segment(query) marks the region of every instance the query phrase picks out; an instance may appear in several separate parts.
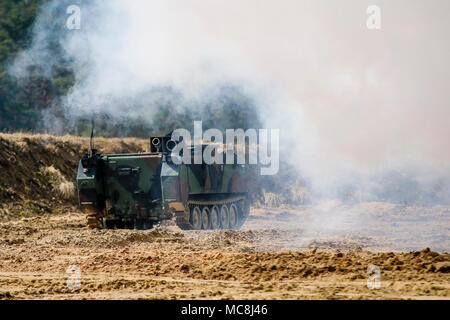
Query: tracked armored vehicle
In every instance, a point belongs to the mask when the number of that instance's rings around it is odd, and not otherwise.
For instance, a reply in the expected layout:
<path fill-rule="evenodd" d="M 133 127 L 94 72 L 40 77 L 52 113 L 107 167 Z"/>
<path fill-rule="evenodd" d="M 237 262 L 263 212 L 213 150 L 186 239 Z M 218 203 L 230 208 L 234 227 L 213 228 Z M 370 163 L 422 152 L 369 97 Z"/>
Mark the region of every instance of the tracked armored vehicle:
<path fill-rule="evenodd" d="M 80 209 L 87 214 L 87 225 L 92 228 L 122 229 L 148 229 L 164 220 L 173 219 L 180 228 L 185 230 L 216 229 L 239 229 L 249 215 L 249 197 L 247 183 L 247 169 L 245 165 L 229 164 L 175 164 L 170 155 L 176 143 L 169 137 L 150 137 L 150 152 L 145 153 L 104 155 L 93 149 L 80 160 L 77 175 L 77 184 Z M 191 146 L 193 160 L 194 146 Z"/>

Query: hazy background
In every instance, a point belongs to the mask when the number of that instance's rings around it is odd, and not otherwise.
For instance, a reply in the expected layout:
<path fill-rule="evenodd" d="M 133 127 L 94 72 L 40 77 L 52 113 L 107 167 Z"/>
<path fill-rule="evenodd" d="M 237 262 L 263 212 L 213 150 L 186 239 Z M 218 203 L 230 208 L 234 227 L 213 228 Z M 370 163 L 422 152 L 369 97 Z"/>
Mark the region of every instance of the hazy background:
<path fill-rule="evenodd" d="M 246 125 L 279 128 L 284 152 L 281 160 L 294 166 L 314 193 L 334 197 L 340 192 L 368 200 L 394 199 L 409 202 L 424 196 L 427 203 L 448 202 L 450 198 L 450 125 L 449 43 L 450 29 L 450 1 L 409 1 L 316 0 L 312 1 L 286 0 L 276 1 L 244 0 L 94 1 L 74 1 L 50 1 L 42 7 L 32 29 L 30 46 L 19 53 L 9 67 L 9 73 L 21 79 L 28 73 L 30 65 L 39 65 L 38 73 L 44 77 L 54 74 L 55 64 L 64 61 L 70 64 L 74 80 L 68 91 L 41 113 L 44 129 L 59 134 L 70 132 L 76 126 L 75 119 L 86 117 L 95 112 L 109 115 L 108 121 L 118 123 L 125 118 L 152 123 L 160 105 L 170 105 L 171 115 L 179 114 L 196 120 L 208 105 L 208 119 L 215 114 L 215 105 L 225 106 L 217 112 L 228 108 L 224 100 L 245 106 Z M 69 4 L 79 5 L 81 12 L 81 30 L 69 30 L 65 27 L 66 9 Z M 381 30 L 370 30 L 366 27 L 367 7 L 374 4 L 381 8 Z"/>

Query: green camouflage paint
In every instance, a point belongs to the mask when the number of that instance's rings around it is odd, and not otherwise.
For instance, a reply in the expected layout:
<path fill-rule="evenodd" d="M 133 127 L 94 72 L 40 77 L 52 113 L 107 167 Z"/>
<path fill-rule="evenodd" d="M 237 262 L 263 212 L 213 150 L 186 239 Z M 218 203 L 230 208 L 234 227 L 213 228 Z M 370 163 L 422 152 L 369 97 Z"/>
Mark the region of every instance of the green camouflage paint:
<path fill-rule="evenodd" d="M 183 210 L 188 212 L 189 201 L 205 201 L 213 204 L 237 196 L 243 196 L 247 200 L 246 166 L 234 164 L 186 164 L 176 165 L 170 161 L 170 157 L 167 152 L 156 152 L 132 154 L 122 154 L 102 155 L 94 151 L 91 156 L 86 155 L 80 162 L 77 178 L 77 183 L 79 195 L 79 203 L 82 210 L 88 214 L 88 219 L 95 220 L 100 224 L 101 220 L 112 219 L 123 221 L 149 221 L 153 223 L 172 218 L 173 212 Z"/>

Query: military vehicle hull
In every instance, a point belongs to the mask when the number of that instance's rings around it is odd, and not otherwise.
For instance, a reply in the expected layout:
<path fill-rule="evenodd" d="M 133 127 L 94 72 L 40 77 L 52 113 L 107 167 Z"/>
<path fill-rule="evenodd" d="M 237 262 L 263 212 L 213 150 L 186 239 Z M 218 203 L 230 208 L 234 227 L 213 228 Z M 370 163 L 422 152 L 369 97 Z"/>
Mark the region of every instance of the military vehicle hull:
<path fill-rule="evenodd" d="M 241 227 L 249 213 L 249 201 L 245 166 L 239 165 L 174 164 L 166 153 L 162 151 L 148 153 L 103 155 L 95 152 L 84 156 L 79 165 L 77 181 L 80 209 L 87 214 L 88 225 L 93 228 L 125 228 L 148 229 L 164 220 L 174 219 L 177 225 L 184 230 L 215 229 L 236 229 Z"/>

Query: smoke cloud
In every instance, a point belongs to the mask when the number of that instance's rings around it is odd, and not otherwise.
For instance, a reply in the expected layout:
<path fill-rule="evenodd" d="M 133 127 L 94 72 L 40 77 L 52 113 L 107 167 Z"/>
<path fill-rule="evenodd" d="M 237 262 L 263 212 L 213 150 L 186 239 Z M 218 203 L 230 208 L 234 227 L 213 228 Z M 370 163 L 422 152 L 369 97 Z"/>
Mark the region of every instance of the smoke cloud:
<path fill-rule="evenodd" d="M 155 104 L 167 98 L 165 91 L 153 91 L 148 88 L 176 88 L 180 94 L 169 96 L 175 108 L 195 108 L 206 100 L 214 102 L 217 85 L 233 84 L 254 100 L 266 128 L 279 128 L 285 154 L 281 157 L 293 164 L 311 181 L 315 192 L 330 195 L 338 193 L 349 186 L 361 194 L 370 193 L 382 183 L 387 186 L 396 174 L 406 186 L 411 187 L 410 180 L 429 189 L 438 188 L 442 198 L 449 199 L 450 127 L 450 81 L 449 43 L 450 23 L 448 16 L 450 4 L 447 0 L 435 0 L 431 2 L 398 0 L 392 1 L 378 0 L 376 4 L 381 8 L 381 30 L 368 30 L 366 9 L 373 1 L 295 0 L 270 1 L 252 0 L 211 0 L 132 0 L 91 1 L 50 1 L 42 10 L 33 30 L 33 42 L 29 50 L 20 53 L 10 72 L 20 76 L 29 64 L 38 62 L 42 67 L 43 74 L 48 74 L 57 60 L 52 57 L 51 45 L 56 40 L 61 46 L 61 58 L 72 63 L 75 76 L 75 85 L 59 104 L 70 119 L 95 112 L 105 112 L 119 119 L 124 116 L 151 121 Z M 79 5 L 81 12 L 81 30 L 66 29 L 66 8 L 71 4 Z M 69 124 L 58 124 L 49 112 L 43 115 L 48 127 L 63 130 Z"/>

